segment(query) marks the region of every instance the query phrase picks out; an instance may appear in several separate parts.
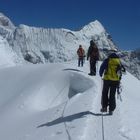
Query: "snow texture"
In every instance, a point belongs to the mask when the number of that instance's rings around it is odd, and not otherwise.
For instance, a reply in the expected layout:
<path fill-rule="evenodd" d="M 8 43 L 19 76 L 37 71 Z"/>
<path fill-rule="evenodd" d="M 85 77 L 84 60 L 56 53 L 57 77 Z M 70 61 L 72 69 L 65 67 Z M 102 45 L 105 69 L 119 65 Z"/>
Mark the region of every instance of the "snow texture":
<path fill-rule="evenodd" d="M 139 104 L 140 96 L 139 92 L 140 88 L 140 82 L 133 76 L 129 73 L 123 76 L 122 82 L 123 90 L 121 94 L 122 96 L 122 102 L 117 99 L 117 108 L 112 116 L 104 114 L 102 122 L 102 116 L 100 112 L 100 106 L 102 81 L 98 74 L 95 76 L 88 76 L 89 69 L 89 65 L 88 61 L 85 62 L 84 67 L 77 67 L 77 62 L 73 61 L 72 62 L 40 65 L 33 65 L 17 66 L 0 69 L 0 87 L 1 91 L 0 98 L 0 138 L 3 140 L 69 140 L 102 140 L 104 132 L 104 136 L 105 140 L 139 140 L 140 117 Z M 105 128 L 102 132 L 102 123 Z M 98 70 L 100 62 L 98 63 L 97 68 Z M 132 82 L 135 83 L 132 88 Z"/>

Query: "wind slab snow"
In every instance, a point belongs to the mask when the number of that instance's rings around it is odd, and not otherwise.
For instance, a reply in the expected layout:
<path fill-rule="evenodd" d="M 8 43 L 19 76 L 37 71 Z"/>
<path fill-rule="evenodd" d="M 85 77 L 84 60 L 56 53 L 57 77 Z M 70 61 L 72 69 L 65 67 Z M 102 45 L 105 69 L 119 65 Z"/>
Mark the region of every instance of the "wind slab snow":
<path fill-rule="evenodd" d="M 89 64 L 87 61 L 82 69 L 77 67 L 77 62 L 73 61 L 68 63 L 54 64 L 17 66 L 0 69 L 0 92 L 1 90 L 0 99 L 0 139 L 5 140 L 94 140 L 102 140 L 103 136 L 102 125 L 102 117 L 100 111 L 100 104 L 102 81 L 99 75 L 92 77 L 88 76 L 89 68 Z M 138 91 L 140 91 L 140 82 L 133 76 L 129 73 L 123 76 L 122 83 L 123 87 L 122 98 L 122 102 L 117 99 L 117 108 L 112 116 L 107 115 L 103 116 L 104 130 L 104 140 L 139 140 L 140 136 L 139 132 L 140 126 L 140 117 L 139 105 L 140 95 Z M 133 88 L 131 83 L 134 83 Z"/>

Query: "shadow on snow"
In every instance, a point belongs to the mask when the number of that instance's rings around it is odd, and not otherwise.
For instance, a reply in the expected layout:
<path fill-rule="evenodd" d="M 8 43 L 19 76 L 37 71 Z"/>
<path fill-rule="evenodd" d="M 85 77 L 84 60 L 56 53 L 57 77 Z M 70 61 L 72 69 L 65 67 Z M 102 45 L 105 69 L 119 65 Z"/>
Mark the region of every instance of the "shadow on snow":
<path fill-rule="evenodd" d="M 95 113 L 88 111 L 84 111 L 86 112 L 82 112 L 68 116 L 64 117 L 60 117 L 50 122 L 45 123 L 38 126 L 36 127 L 38 128 L 48 126 L 48 127 L 51 126 L 56 125 L 61 123 L 70 122 L 74 120 L 79 119 L 85 117 L 85 115 L 101 116 L 109 116 L 109 114 Z"/>

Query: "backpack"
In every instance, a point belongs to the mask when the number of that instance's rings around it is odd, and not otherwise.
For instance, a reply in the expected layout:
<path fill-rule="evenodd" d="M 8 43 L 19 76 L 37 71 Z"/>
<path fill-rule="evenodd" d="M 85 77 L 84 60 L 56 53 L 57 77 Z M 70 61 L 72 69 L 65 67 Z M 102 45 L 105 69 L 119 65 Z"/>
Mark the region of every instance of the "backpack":
<path fill-rule="evenodd" d="M 119 81 L 120 79 L 120 75 L 118 73 L 120 72 L 118 72 L 121 65 L 120 59 L 118 58 L 109 58 L 107 63 L 107 67 L 105 71 L 104 78 L 104 80 L 106 80 Z"/>
<path fill-rule="evenodd" d="M 88 57 L 90 57 L 90 59 L 99 60 L 99 51 L 96 45 L 92 46 L 90 46 L 88 52 Z"/>
<path fill-rule="evenodd" d="M 78 56 L 80 57 L 84 57 L 85 56 L 85 52 L 83 48 L 81 46 L 77 51 Z"/>

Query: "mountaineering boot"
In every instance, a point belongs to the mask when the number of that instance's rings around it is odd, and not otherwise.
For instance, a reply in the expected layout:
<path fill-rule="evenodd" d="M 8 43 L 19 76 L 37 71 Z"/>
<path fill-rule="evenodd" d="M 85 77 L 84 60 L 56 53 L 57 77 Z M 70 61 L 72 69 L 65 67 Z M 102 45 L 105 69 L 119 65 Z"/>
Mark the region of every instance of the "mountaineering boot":
<path fill-rule="evenodd" d="M 113 111 L 109 111 L 109 115 L 113 115 Z"/>
<path fill-rule="evenodd" d="M 93 74 L 92 73 L 88 73 L 88 75 L 92 76 Z"/>
<path fill-rule="evenodd" d="M 88 73 L 88 75 L 93 76 L 97 75 L 94 73 Z"/>
<path fill-rule="evenodd" d="M 107 108 L 101 108 L 101 110 L 99 111 L 103 112 L 107 112 Z"/>

